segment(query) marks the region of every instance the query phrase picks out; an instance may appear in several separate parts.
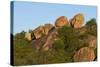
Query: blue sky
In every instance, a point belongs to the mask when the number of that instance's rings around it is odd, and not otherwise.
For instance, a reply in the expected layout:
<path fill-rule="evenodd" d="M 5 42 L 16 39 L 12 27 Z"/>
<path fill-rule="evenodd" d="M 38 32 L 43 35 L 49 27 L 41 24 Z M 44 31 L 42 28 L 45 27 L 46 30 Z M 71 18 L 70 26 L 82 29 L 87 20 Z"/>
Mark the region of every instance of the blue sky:
<path fill-rule="evenodd" d="M 34 29 L 40 25 L 47 23 L 49 23 L 54 24 L 57 18 L 61 16 L 65 16 L 69 19 L 70 19 L 75 15 L 78 13 L 83 13 L 83 14 L 85 18 L 85 22 L 91 19 L 92 18 L 97 18 L 97 13 L 96 15 L 97 11 L 97 8 L 94 6 L 89 6 L 77 5 L 65 4 L 61 4 L 45 3 L 30 2 L 20 1 L 14 1 L 14 24 L 13 22 L 14 26 L 14 34 L 23 31 L 21 30 L 28 31 L 30 29 Z"/>

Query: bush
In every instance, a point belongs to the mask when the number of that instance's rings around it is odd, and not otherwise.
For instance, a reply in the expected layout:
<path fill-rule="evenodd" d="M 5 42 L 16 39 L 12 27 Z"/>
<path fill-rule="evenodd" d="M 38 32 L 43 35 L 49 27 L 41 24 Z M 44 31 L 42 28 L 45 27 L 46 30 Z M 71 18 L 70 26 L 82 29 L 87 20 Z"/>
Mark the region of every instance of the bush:
<path fill-rule="evenodd" d="M 15 47 L 13 47 L 14 51 L 14 65 L 23 65 L 36 64 L 38 63 L 37 58 L 38 60 L 37 55 L 36 51 L 32 48 L 31 42 L 26 40 L 24 37 L 25 32 L 24 34 L 24 32 L 22 33 L 23 32 L 19 33 L 14 36 L 14 40 L 12 41 L 15 43 L 11 44 Z"/>
<path fill-rule="evenodd" d="M 60 39 L 59 39 L 55 41 L 53 45 L 53 48 L 57 50 L 64 50 L 65 44 L 64 46 L 64 42 Z"/>
<path fill-rule="evenodd" d="M 78 45 L 79 45 L 79 41 L 77 36 L 75 35 L 77 35 L 74 28 L 65 26 L 63 27 L 60 29 L 59 29 L 58 33 L 59 31 L 59 37 L 64 41 L 65 47 L 65 49 L 68 53 L 68 51 L 71 52 L 72 52 L 77 49 Z"/>
<path fill-rule="evenodd" d="M 14 39 L 23 39 L 25 37 L 25 33 L 27 32 L 23 31 L 20 33 L 15 34 Z"/>
<path fill-rule="evenodd" d="M 96 19 L 92 18 L 94 19 L 91 19 L 91 20 L 87 22 L 86 27 L 87 25 L 87 33 L 92 35 L 97 36 L 97 28 Z"/>
<path fill-rule="evenodd" d="M 66 63 L 67 62 L 72 62 L 73 57 L 72 59 L 74 53 L 80 46 L 79 45 L 80 43 L 76 33 L 76 29 L 72 28 L 73 27 L 64 26 L 58 30 L 59 35 L 58 35 L 60 39 L 64 42 L 65 47 L 64 48 L 66 58 L 65 56 Z"/>

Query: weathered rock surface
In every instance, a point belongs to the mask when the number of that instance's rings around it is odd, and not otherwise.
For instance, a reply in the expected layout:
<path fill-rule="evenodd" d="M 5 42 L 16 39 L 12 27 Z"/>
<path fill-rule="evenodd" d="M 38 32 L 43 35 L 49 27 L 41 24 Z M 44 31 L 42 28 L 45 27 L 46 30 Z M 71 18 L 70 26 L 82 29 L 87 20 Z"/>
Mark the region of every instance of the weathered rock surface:
<path fill-rule="evenodd" d="M 47 35 L 49 32 L 54 26 L 51 24 L 46 24 L 43 26 L 44 30 L 44 34 Z"/>
<path fill-rule="evenodd" d="M 50 30 L 54 27 L 52 24 L 46 24 L 42 26 L 40 26 L 34 30 L 33 29 L 32 33 L 35 37 L 37 39 L 42 37 L 43 36 L 48 34 Z"/>
<path fill-rule="evenodd" d="M 53 29 L 48 35 L 46 40 L 42 48 L 43 48 L 44 51 L 46 51 L 50 49 L 51 47 L 52 49 L 52 46 L 57 37 L 58 32 L 57 31 L 56 29 Z"/>
<path fill-rule="evenodd" d="M 37 50 L 41 50 L 42 48 L 42 47 L 46 41 L 47 40 L 47 36 L 43 36 L 43 37 L 38 39 L 32 40 L 32 44 L 35 49 Z"/>
<path fill-rule="evenodd" d="M 55 39 L 56 39 L 57 32 L 54 28 L 52 31 L 50 31 L 48 35 L 43 36 L 43 37 L 32 41 L 32 43 L 35 49 L 36 48 L 37 50 L 41 50 L 45 51 L 49 50 L 52 46 L 52 44 L 53 44 Z"/>
<path fill-rule="evenodd" d="M 44 30 L 43 26 L 39 26 L 39 27 L 32 31 L 36 39 L 37 39 L 43 36 L 44 34 Z"/>
<path fill-rule="evenodd" d="M 70 21 L 72 27 L 77 28 L 81 28 L 84 22 L 84 18 L 83 14 L 80 13 L 76 15 L 71 19 L 71 23 Z"/>
<path fill-rule="evenodd" d="M 96 37 L 91 35 L 92 36 L 88 36 L 87 40 L 86 38 L 87 41 L 86 42 L 88 43 L 88 47 L 95 49 L 97 48 L 97 38 Z"/>
<path fill-rule="evenodd" d="M 61 27 L 67 25 L 69 25 L 69 23 L 66 17 L 64 16 L 59 17 L 56 21 L 55 24 L 56 27 Z"/>
<path fill-rule="evenodd" d="M 28 33 L 25 34 L 25 38 L 30 41 L 32 38 L 31 37 L 31 33 L 26 32 Z"/>
<path fill-rule="evenodd" d="M 75 53 L 75 54 L 73 58 L 75 62 L 88 61 L 93 61 L 95 59 L 95 55 L 94 50 L 88 47 L 84 47 L 80 49 Z"/>

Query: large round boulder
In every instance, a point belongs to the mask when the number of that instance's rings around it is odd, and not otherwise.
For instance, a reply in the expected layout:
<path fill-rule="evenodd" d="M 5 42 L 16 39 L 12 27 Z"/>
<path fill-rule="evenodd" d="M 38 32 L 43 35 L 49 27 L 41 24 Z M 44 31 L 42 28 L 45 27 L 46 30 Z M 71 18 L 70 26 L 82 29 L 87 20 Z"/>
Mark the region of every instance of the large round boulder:
<path fill-rule="evenodd" d="M 56 27 L 61 27 L 69 24 L 68 19 L 64 16 L 59 17 L 56 21 L 55 24 Z"/>
<path fill-rule="evenodd" d="M 95 59 L 95 55 L 94 50 L 88 47 L 84 47 L 80 49 L 75 53 L 75 54 L 73 58 L 75 62 L 90 61 L 93 61 Z"/>
<path fill-rule="evenodd" d="M 84 22 L 84 18 L 83 14 L 79 13 L 80 14 L 75 15 L 71 20 L 70 22 L 72 27 L 77 28 L 81 28 Z"/>

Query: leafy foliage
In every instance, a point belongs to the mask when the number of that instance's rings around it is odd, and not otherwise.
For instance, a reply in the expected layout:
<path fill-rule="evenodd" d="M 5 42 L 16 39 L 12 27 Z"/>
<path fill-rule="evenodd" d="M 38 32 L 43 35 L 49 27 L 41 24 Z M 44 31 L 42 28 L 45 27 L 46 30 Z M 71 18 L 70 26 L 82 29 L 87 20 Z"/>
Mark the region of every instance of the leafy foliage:
<path fill-rule="evenodd" d="M 20 32 L 22 33 L 18 33 L 13 37 L 16 39 L 23 39 L 25 35 L 25 31 Z"/>
<path fill-rule="evenodd" d="M 24 38 L 25 32 L 21 32 L 21 33 L 16 34 L 14 38 L 14 45 L 13 43 L 14 47 L 14 65 L 19 65 L 32 64 L 37 64 L 37 57 L 36 59 L 37 55 L 37 54 L 34 49 L 33 49 L 30 41 L 28 41 Z"/>
<path fill-rule="evenodd" d="M 78 45 L 79 45 L 79 41 L 77 36 L 76 35 L 75 29 L 71 27 L 63 26 L 65 27 L 62 27 L 59 31 L 59 37 L 64 41 L 65 47 L 66 52 L 72 52 L 77 49 Z"/>
<path fill-rule="evenodd" d="M 94 19 L 91 19 L 91 20 L 87 22 L 86 27 L 87 25 L 87 33 L 92 35 L 97 36 L 97 32 L 96 34 L 97 30 L 97 28 L 96 19 L 92 18 Z"/>
<path fill-rule="evenodd" d="M 59 39 L 60 40 L 56 40 L 53 45 L 53 48 L 56 50 L 63 50 L 65 46 L 63 40 Z"/>

